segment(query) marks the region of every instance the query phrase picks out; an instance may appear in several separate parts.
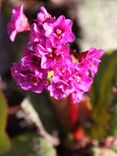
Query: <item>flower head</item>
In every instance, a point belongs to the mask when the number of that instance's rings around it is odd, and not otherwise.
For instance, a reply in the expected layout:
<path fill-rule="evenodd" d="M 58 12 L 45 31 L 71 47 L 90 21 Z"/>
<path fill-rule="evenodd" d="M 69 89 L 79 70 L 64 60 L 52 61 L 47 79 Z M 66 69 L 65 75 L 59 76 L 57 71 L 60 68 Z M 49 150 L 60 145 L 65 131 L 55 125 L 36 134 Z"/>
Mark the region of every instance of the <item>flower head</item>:
<path fill-rule="evenodd" d="M 46 88 L 50 93 L 50 95 L 57 99 L 60 99 L 65 97 L 70 96 L 73 102 L 73 103 L 77 103 L 81 101 L 84 93 L 88 92 L 90 88 L 93 81 L 94 76 L 98 69 L 98 66 L 100 62 L 100 59 L 103 54 L 103 50 L 101 49 L 98 50 L 94 48 L 91 48 L 86 52 L 81 53 L 78 58 L 80 61 L 74 62 L 72 57 L 70 53 L 70 49 L 69 42 L 74 42 L 74 35 L 72 32 L 72 21 L 69 19 L 67 19 L 62 15 L 57 18 L 53 17 L 48 13 L 44 7 L 40 7 L 40 11 L 37 15 L 37 20 L 30 26 L 30 30 L 29 41 L 26 49 L 25 47 L 24 55 L 19 64 L 13 64 L 11 70 L 13 78 L 17 81 L 17 84 L 21 86 L 22 89 L 26 90 L 30 90 L 36 93 L 41 93 Z M 29 30 L 29 25 L 27 19 L 23 13 L 23 5 L 19 8 L 13 9 L 13 14 L 10 22 L 8 28 L 11 40 L 14 41 L 15 37 L 17 33 L 22 31 Z"/>

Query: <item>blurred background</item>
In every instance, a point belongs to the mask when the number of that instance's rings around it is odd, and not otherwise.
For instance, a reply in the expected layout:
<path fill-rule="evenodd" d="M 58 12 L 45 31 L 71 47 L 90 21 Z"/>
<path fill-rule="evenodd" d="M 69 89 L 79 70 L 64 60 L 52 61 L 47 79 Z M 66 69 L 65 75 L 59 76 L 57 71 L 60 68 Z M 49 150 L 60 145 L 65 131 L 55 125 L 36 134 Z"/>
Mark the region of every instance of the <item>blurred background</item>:
<path fill-rule="evenodd" d="M 115 0 L 40 0 L 0 0 L 0 156 L 98 156 L 117 156 L 117 1 Z M 22 50 L 28 41 L 28 32 L 18 34 L 14 43 L 10 42 L 7 32 L 7 25 L 10 19 L 12 8 L 20 5 L 24 3 L 24 11 L 31 25 L 40 9 L 40 6 L 44 6 L 48 11 L 48 12 L 54 16 L 65 15 L 65 17 L 73 20 L 73 30 L 76 39 L 75 42 L 70 45 L 74 55 L 77 56 L 80 52 L 85 51 L 91 47 L 102 48 L 106 51 L 104 55 L 90 92 L 84 95 L 84 100 L 79 104 L 74 105 L 70 102 L 69 97 L 58 101 L 50 97 L 47 92 L 40 94 L 36 94 L 23 91 L 14 81 L 11 76 L 10 68 L 13 62 L 18 62 L 23 55 Z"/>

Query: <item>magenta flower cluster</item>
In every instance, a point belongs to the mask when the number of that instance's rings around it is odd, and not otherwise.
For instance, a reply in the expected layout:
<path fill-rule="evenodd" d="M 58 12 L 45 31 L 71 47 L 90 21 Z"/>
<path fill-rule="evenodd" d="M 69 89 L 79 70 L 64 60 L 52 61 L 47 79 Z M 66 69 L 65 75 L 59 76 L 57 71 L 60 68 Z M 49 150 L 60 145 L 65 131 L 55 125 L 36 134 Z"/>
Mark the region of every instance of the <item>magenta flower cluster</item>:
<path fill-rule="evenodd" d="M 98 66 L 100 62 L 100 59 L 103 54 L 103 50 L 101 49 L 98 50 L 94 48 L 90 48 L 88 51 L 80 53 L 78 57 L 78 62 L 74 61 L 70 53 L 70 49 L 69 42 L 73 42 L 75 38 L 72 29 L 72 20 L 66 18 L 62 15 L 57 18 L 53 17 L 48 13 L 44 7 L 40 7 L 40 11 L 37 15 L 37 18 L 32 25 L 29 25 L 28 21 L 22 10 L 23 10 L 23 4 L 21 7 L 13 9 L 12 16 L 10 21 L 8 25 L 8 30 L 11 40 L 14 41 L 16 34 L 23 31 L 30 31 L 29 39 L 30 39 L 25 50 L 24 55 L 19 64 L 14 64 L 11 68 L 13 78 L 17 81 L 17 84 L 21 86 L 22 89 L 26 90 L 30 90 L 36 93 L 42 93 L 45 89 L 49 91 L 51 96 L 56 99 L 60 99 L 66 97 L 70 95 L 74 103 L 78 103 L 82 98 L 84 93 L 89 91 L 90 88 L 93 81 L 94 76 L 98 70 Z"/>

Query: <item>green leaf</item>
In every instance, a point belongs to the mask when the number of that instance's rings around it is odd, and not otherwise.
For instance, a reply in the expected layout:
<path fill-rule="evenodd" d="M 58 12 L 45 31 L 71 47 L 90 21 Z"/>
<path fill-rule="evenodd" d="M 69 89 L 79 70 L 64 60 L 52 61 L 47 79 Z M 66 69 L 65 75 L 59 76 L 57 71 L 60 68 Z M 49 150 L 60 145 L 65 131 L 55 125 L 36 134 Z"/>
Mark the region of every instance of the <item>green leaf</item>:
<path fill-rule="evenodd" d="M 92 154 L 90 155 L 95 156 L 116 156 L 116 153 L 110 149 L 106 148 L 93 147 L 92 150 Z"/>
<path fill-rule="evenodd" d="M 91 130 L 91 135 L 94 137 L 98 138 L 102 138 L 106 136 L 106 132 L 108 127 L 108 122 L 110 118 L 110 116 L 108 110 L 108 105 L 110 100 L 112 96 L 112 87 L 114 84 L 113 78 L 115 81 L 115 78 L 114 78 L 117 66 L 117 51 L 115 51 L 111 53 L 106 53 L 102 59 L 102 63 L 100 65 L 98 74 L 96 75 L 94 83 L 92 89 L 91 93 L 92 95 L 93 113 L 93 117 L 94 123 Z"/>
<path fill-rule="evenodd" d="M 9 150 L 11 146 L 9 138 L 5 132 L 0 132 L 0 154 L 5 152 Z"/>
<path fill-rule="evenodd" d="M 38 154 L 35 156 L 56 156 L 56 151 L 52 145 L 45 139 L 40 137 L 41 138 L 36 139 L 36 142 L 38 146 Z"/>
<path fill-rule="evenodd" d="M 1 156 L 56 156 L 56 151 L 54 147 L 46 140 L 38 135 L 33 133 L 27 133 L 20 135 L 12 139 L 12 143 L 13 147 L 12 145 L 11 151 L 10 149 L 9 151 L 5 153 L 0 155 Z"/>
<path fill-rule="evenodd" d="M 5 131 L 7 118 L 7 105 L 6 100 L 2 92 L 0 90 L 0 153 L 1 153 L 8 150 L 10 147 L 11 146 L 10 141 L 8 137 L 8 136 Z"/>
<path fill-rule="evenodd" d="M 109 124 L 109 129 L 108 127 L 109 133 L 108 131 L 109 135 L 117 136 L 117 103 L 114 103 L 111 114 L 111 116 Z"/>
<path fill-rule="evenodd" d="M 49 133 L 53 133 L 51 132 L 54 131 L 58 130 L 58 126 L 57 121 L 55 114 L 55 112 L 52 105 L 50 100 L 46 92 L 41 93 L 43 94 L 38 94 L 30 93 L 30 96 L 29 94 L 31 101 L 31 102 L 35 109 L 39 114 L 41 121 L 43 125 L 47 132 L 48 131 Z"/>

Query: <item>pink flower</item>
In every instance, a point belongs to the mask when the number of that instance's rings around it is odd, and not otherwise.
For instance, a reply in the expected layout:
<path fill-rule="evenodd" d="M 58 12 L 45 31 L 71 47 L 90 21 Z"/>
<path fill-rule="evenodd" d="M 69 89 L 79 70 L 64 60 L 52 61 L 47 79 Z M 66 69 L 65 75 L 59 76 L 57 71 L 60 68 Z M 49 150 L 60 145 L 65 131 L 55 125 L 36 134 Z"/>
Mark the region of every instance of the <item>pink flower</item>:
<path fill-rule="evenodd" d="M 72 81 L 71 79 L 72 86 L 74 89 L 74 93 L 73 91 L 71 95 L 73 103 L 78 103 L 82 100 L 83 96 L 83 94 L 89 91 L 93 81 L 93 79 L 88 76 L 90 75 L 87 75 L 87 69 L 86 71 L 85 67 L 81 67 L 80 64 L 75 64 L 75 71 L 73 75 L 72 76 Z"/>
<path fill-rule="evenodd" d="M 92 83 L 92 78 L 89 77 L 83 68 L 79 68 L 81 67 L 77 65 L 79 64 L 75 64 L 71 62 L 71 64 L 58 65 L 55 70 L 55 72 L 51 80 L 51 84 L 48 86 L 48 90 L 49 90 L 51 96 L 55 97 L 56 99 L 60 99 L 67 96 L 71 94 L 73 96 L 71 96 L 74 103 L 77 101 L 78 103 L 81 100 L 83 93 L 88 92 Z"/>
<path fill-rule="evenodd" d="M 41 25 L 34 23 L 33 23 L 30 28 L 30 37 L 29 35 L 30 39 L 30 40 L 28 44 L 33 47 L 35 46 L 33 45 L 39 44 L 43 45 L 44 47 L 46 39 L 45 35 L 45 31 L 42 26 L 43 25 Z"/>
<path fill-rule="evenodd" d="M 21 59 L 21 62 L 22 66 L 26 67 L 24 66 L 28 65 L 29 66 L 31 70 L 35 72 L 37 75 L 38 73 L 38 77 L 42 79 L 47 78 L 47 70 L 42 69 L 41 66 L 41 58 L 37 55 L 34 53 L 30 53 L 26 55 Z"/>
<path fill-rule="evenodd" d="M 12 12 L 12 16 L 10 21 L 8 25 L 8 31 L 11 41 L 14 41 L 15 39 L 16 34 L 20 32 L 27 31 L 31 28 L 28 28 L 31 26 L 29 25 L 27 17 L 24 15 L 23 10 L 23 5 L 20 5 L 22 6 L 13 9 Z"/>
<path fill-rule="evenodd" d="M 41 61 L 42 59 L 41 66 L 44 69 L 54 70 L 52 69 L 58 64 L 62 62 L 68 60 L 66 59 L 71 59 L 71 57 L 69 53 L 70 50 L 69 49 L 68 45 L 67 45 L 63 43 L 59 44 L 61 45 L 56 45 L 56 46 L 48 39 L 46 39 L 45 46 L 44 48 L 41 44 L 39 44 L 37 45 L 37 49 L 35 50 L 37 54 L 41 55 Z"/>
<path fill-rule="evenodd" d="M 52 96 L 56 99 L 60 99 L 65 97 L 67 96 L 74 91 L 72 86 L 70 82 L 70 79 L 72 78 L 70 78 L 72 74 L 72 71 L 70 69 L 68 64 L 65 63 L 67 62 L 60 64 L 59 65 L 55 67 L 54 74 L 51 79 L 51 83 L 48 87 L 47 89 L 49 90 L 51 96 Z"/>
<path fill-rule="evenodd" d="M 74 91 L 71 95 L 71 99 L 73 103 L 74 104 L 78 104 L 83 98 L 83 96 L 84 92 L 80 91 L 75 91 L 77 92 Z"/>
<path fill-rule="evenodd" d="M 57 20 L 53 23 L 46 23 L 48 22 L 44 23 L 44 25 L 43 26 L 45 30 L 45 36 L 53 39 L 54 43 L 56 44 L 57 42 L 61 43 L 60 42 L 66 43 L 69 42 L 73 42 L 74 40 L 74 34 L 72 32 L 71 28 L 73 23 L 72 22 L 70 19 L 65 19 L 65 17 L 61 15 L 62 16 L 59 16 Z"/>
<path fill-rule="evenodd" d="M 12 75 L 15 80 L 16 80 L 17 84 L 21 86 L 21 88 L 27 91 L 28 90 L 30 90 L 36 93 L 40 93 L 43 92 L 44 89 L 47 88 L 48 84 L 48 81 L 45 79 L 41 79 L 39 75 L 40 74 L 35 72 L 30 68 L 31 67 L 27 65 L 23 66 L 20 64 L 14 64 L 11 69 Z"/>
<path fill-rule="evenodd" d="M 40 11 L 37 15 L 37 20 L 39 23 L 50 22 L 54 22 L 55 18 L 50 15 L 44 7 L 42 7 L 41 6 Z"/>
<path fill-rule="evenodd" d="M 93 78 L 96 73 L 97 73 L 99 64 L 101 62 L 100 59 L 104 53 L 104 50 L 102 49 L 98 49 L 98 50 L 95 48 L 90 48 L 88 51 L 80 53 L 78 58 L 81 64 L 82 67 L 83 65 L 85 69 L 86 68 L 89 72 L 90 74 L 91 72 L 91 75 Z"/>

